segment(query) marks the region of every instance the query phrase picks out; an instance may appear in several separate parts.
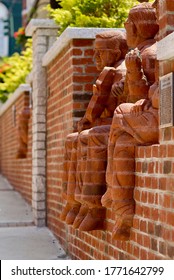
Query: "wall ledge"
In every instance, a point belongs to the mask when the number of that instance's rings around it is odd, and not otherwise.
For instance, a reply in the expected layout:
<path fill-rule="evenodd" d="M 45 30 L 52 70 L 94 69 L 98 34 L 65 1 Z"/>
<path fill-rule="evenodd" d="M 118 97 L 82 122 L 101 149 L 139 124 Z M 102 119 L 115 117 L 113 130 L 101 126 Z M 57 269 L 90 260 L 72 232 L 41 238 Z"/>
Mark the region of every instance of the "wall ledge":
<path fill-rule="evenodd" d="M 72 39 L 95 39 L 96 34 L 97 34 L 103 31 L 112 30 L 120 30 L 125 31 L 125 29 L 123 28 L 80 28 L 67 27 L 64 31 L 56 41 L 53 45 L 44 56 L 42 62 L 42 66 L 45 67 L 49 65 L 68 44 Z"/>
<path fill-rule="evenodd" d="M 164 60 L 170 60 L 174 59 L 174 47 L 173 49 L 174 43 L 174 32 L 172 32 L 172 33 L 168 35 L 164 38 L 158 42 L 157 43 L 157 60 L 163 61 Z"/>
<path fill-rule="evenodd" d="M 30 91 L 31 89 L 30 85 L 26 84 L 21 84 L 11 96 L 0 108 L 0 116 L 2 116 L 5 112 L 6 111 L 7 111 L 10 106 L 12 106 L 15 101 L 21 96 L 23 92 Z"/>

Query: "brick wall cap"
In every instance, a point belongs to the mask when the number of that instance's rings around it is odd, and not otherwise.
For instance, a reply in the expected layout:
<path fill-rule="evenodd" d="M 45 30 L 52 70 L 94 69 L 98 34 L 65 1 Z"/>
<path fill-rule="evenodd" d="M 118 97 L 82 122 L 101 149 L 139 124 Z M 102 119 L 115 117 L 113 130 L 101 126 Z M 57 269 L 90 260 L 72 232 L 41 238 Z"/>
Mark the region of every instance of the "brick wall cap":
<path fill-rule="evenodd" d="M 27 36 L 32 36 L 34 32 L 38 29 L 57 29 L 58 31 L 58 25 L 56 25 L 54 21 L 50 19 L 31 19 L 25 30 L 26 37 Z"/>
<path fill-rule="evenodd" d="M 64 31 L 44 56 L 42 62 L 42 66 L 46 67 L 47 66 L 49 65 L 68 44 L 72 39 L 95 39 L 96 34 L 97 34 L 103 31 L 110 30 L 120 30 L 125 31 L 125 29 L 123 28 L 79 28 L 69 27 L 64 30 Z"/>
<path fill-rule="evenodd" d="M 174 59 L 174 47 L 173 49 L 174 43 L 174 32 L 172 32 L 172 33 L 168 35 L 164 38 L 158 42 L 157 43 L 157 59 L 162 61 L 163 60 L 169 60 Z"/>
<path fill-rule="evenodd" d="M 11 96 L 0 108 L 0 116 L 2 116 L 9 107 L 12 106 L 15 101 L 21 96 L 23 92 L 30 91 L 31 89 L 30 85 L 26 84 L 21 84 L 15 91 Z"/>

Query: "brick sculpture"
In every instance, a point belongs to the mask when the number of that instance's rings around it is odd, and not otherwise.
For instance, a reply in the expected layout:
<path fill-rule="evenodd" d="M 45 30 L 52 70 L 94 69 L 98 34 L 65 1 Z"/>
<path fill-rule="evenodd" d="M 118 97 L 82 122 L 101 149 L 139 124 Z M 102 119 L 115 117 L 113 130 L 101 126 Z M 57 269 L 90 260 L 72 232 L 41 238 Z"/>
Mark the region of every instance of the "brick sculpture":
<path fill-rule="evenodd" d="M 130 233 L 130 229 L 132 225 L 135 205 L 133 197 L 135 182 L 135 147 L 139 145 L 150 145 L 158 142 L 158 76 L 155 82 L 155 74 L 159 71 L 155 71 L 156 51 L 156 46 L 154 38 L 158 30 L 158 26 L 156 20 L 155 10 L 151 3 L 143 3 L 134 7 L 130 10 L 128 18 L 125 24 L 128 45 L 133 48 L 127 55 L 125 59 L 127 70 L 127 81 L 129 92 L 129 103 L 122 104 L 115 109 L 113 120 L 110 132 L 108 148 L 108 162 L 106 176 L 107 186 L 107 190 L 102 199 L 102 205 L 106 207 L 112 208 L 115 213 L 116 221 L 112 236 L 117 240 L 125 240 L 129 239 Z M 136 104 L 131 104 L 133 100 Z"/>
<path fill-rule="evenodd" d="M 68 224 L 72 224 L 74 228 L 78 228 L 81 230 L 91 230 L 103 228 L 103 222 L 105 214 L 105 208 L 102 207 L 101 202 L 101 197 L 104 193 L 106 189 L 105 178 L 101 185 L 94 184 L 93 189 L 97 198 L 93 204 L 94 194 L 92 191 L 89 195 L 87 201 L 83 199 L 83 189 L 87 155 L 88 139 L 88 129 L 95 126 L 99 127 L 105 124 L 111 124 L 113 114 L 115 107 L 125 100 L 126 96 L 113 96 L 112 93 L 120 80 L 125 78 L 125 72 L 126 72 L 124 60 L 125 55 L 128 49 L 127 46 L 125 33 L 120 31 L 108 31 L 99 34 L 96 36 L 95 45 L 95 54 L 96 66 L 98 70 L 102 71 L 93 88 L 93 94 L 86 111 L 85 115 L 79 123 L 78 126 L 78 132 L 68 135 L 66 140 L 65 147 L 64 176 L 63 174 L 63 197 L 67 202 L 62 212 L 61 217 Z M 100 171 L 96 178 L 96 181 L 101 181 L 100 176 L 101 174 L 101 178 L 105 177 L 106 161 L 106 153 L 103 162 L 101 159 Z M 108 137 L 108 132 L 106 135 L 100 137 Z M 83 147 L 80 145 L 83 141 Z"/>
<path fill-rule="evenodd" d="M 29 107 L 25 107 L 19 114 L 18 123 L 18 143 L 19 143 L 16 155 L 16 158 L 26 158 L 27 153 L 28 137 L 28 123 L 30 116 L 30 109 Z"/>

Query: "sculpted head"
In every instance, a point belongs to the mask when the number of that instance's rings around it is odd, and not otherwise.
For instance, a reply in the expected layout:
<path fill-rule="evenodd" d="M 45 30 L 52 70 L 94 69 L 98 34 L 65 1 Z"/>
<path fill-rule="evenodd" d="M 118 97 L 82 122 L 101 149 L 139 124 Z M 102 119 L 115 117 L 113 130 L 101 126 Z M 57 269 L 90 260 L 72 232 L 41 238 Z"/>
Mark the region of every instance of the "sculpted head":
<path fill-rule="evenodd" d="M 152 4 L 153 8 L 157 9 L 156 10 L 157 22 L 159 21 L 159 0 L 155 0 Z"/>
<path fill-rule="evenodd" d="M 158 24 L 157 23 L 156 11 L 154 7 L 153 7 L 151 3 L 142 3 L 135 6 L 131 9 L 129 13 L 128 18 L 125 23 L 125 27 L 127 34 L 127 43 L 129 47 L 133 48 L 137 47 L 137 45 L 149 39 L 153 39 L 157 33 L 159 28 Z"/>
<path fill-rule="evenodd" d="M 94 56 L 96 64 L 97 69 L 101 71 L 105 66 L 114 66 L 117 61 L 124 58 L 128 50 L 127 44 L 126 41 L 126 36 L 125 32 L 119 31 L 105 31 L 96 35 L 95 43 Z"/>

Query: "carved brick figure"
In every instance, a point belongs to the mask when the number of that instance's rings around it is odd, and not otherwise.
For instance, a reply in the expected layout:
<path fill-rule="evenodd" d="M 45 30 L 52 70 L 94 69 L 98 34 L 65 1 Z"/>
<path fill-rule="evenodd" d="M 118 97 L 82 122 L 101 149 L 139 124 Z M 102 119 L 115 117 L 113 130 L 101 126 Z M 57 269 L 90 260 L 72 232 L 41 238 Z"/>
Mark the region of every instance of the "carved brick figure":
<path fill-rule="evenodd" d="M 128 49 L 127 46 L 125 33 L 118 31 L 109 31 L 98 34 L 96 37 L 95 44 L 95 54 L 96 66 L 98 70 L 102 71 L 93 88 L 93 94 L 84 116 L 78 125 L 78 133 L 74 133 L 67 136 L 65 147 L 64 176 L 63 174 L 63 198 L 67 200 L 67 203 L 62 212 L 61 217 L 68 224 L 73 224 L 74 227 L 83 230 L 91 230 L 101 228 L 102 226 L 105 210 L 101 204 L 101 197 L 105 191 L 106 186 L 104 181 L 102 186 L 94 187 L 96 195 L 99 195 L 98 204 L 91 204 L 93 197 L 93 193 L 91 193 L 90 204 L 85 202 L 82 197 L 84 178 L 86 168 L 86 164 L 88 141 L 88 129 L 95 126 L 111 124 L 114 111 L 117 105 L 126 100 L 126 96 L 113 96 L 112 92 L 120 80 L 124 79 L 126 71 L 124 59 Z M 106 154 L 103 163 L 101 159 L 100 169 L 95 171 L 105 172 L 106 166 Z M 87 222 L 85 220 L 83 226 L 80 225 L 87 215 L 91 215 Z M 98 174 L 96 180 L 100 177 Z M 106 136 L 108 139 L 108 131 Z"/>
<path fill-rule="evenodd" d="M 17 151 L 16 158 L 26 158 L 27 153 L 28 139 L 28 123 L 30 116 L 30 109 L 27 107 L 26 107 L 19 113 L 18 126 L 18 147 Z"/>
<path fill-rule="evenodd" d="M 109 137 L 108 152 L 108 162 L 106 175 L 107 187 L 107 191 L 102 198 L 102 205 L 113 209 L 115 213 L 116 224 L 113 229 L 113 237 L 117 240 L 125 240 L 129 239 L 130 233 L 130 229 L 132 225 L 135 205 L 133 197 L 135 182 L 135 147 L 139 145 L 150 145 L 158 142 L 158 78 L 155 79 L 155 70 L 156 46 L 153 39 L 158 30 L 158 26 L 156 20 L 155 10 L 150 3 L 142 3 L 131 9 L 127 20 L 125 26 L 127 33 L 127 39 L 128 45 L 135 49 L 129 52 L 125 58 L 127 70 L 127 81 L 129 92 L 129 101 L 136 101 L 135 104 L 129 103 L 119 105 L 115 110 Z"/>

